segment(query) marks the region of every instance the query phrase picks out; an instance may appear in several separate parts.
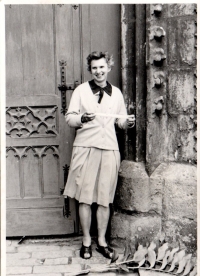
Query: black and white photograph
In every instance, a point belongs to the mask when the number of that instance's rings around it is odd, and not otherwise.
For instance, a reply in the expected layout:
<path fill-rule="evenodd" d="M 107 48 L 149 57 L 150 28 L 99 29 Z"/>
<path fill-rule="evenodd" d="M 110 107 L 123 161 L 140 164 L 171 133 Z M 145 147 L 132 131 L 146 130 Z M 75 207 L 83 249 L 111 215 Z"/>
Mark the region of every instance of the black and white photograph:
<path fill-rule="evenodd" d="M 1 36 L 3 44 L 1 55 L 1 232 L 1 275 L 16 276 L 74 276 L 79 275 L 100 276 L 166 276 L 170 275 L 196 276 L 198 259 L 197 220 L 198 215 L 197 158 L 197 104 L 198 100 L 197 85 L 197 3 L 188 3 L 114 2 L 71 3 L 66 1 L 14 1 L 1 0 L 0 4 L 2 19 Z"/>

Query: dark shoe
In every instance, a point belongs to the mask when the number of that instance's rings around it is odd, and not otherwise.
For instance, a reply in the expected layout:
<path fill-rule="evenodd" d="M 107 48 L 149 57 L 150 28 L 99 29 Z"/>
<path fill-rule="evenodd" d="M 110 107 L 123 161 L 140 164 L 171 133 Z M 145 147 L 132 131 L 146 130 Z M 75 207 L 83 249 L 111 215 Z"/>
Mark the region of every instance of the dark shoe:
<path fill-rule="evenodd" d="M 115 262 L 119 257 L 116 251 L 117 250 L 115 250 L 112 248 L 108 246 L 104 247 L 104 246 L 97 245 L 97 246 L 96 250 L 104 256 L 105 258 L 112 259 L 112 262 Z M 112 253 L 112 257 L 111 258 L 110 253 Z"/>
<path fill-rule="evenodd" d="M 92 252 L 91 245 L 88 247 L 87 247 L 82 244 L 82 246 L 80 250 L 80 257 L 82 257 L 84 259 L 90 259 L 92 256 Z M 90 255 L 90 257 L 85 258 L 85 256 L 84 258 L 85 253 L 89 253 Z"/>

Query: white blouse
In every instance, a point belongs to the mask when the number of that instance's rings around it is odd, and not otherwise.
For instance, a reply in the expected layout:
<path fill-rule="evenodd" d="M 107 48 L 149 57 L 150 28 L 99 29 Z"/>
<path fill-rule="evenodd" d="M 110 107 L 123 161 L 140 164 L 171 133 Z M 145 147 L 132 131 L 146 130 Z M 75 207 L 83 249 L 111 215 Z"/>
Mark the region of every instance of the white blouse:
<path fill-rule="evenodd" d="M 103 99 L 99 105 L 98 100 L 97 94 L 93 94 L 93 93 L 88 82 L 85 82 L 77 87 L 73 92 L 68 111 L 65 116 L 67 124 L 71 127 L 77 128 L 75 140 L 73 146 L 89 147 L 93 147 L 108 150 L 119 150 L 114 124 L 116 123 L 119 127 L 124 129 L 128 128 L 126 118 L 120 118 L 106 117 L 97 115 L 93 120 L 86 123 L 81 123 L 81 117 L 85 112 L 110 114 L 127 115 L 126 109 L 123 96 L 120 90 L 116 87 L 112 85 L 112 95 L 110 96 L 104 92 Z"/>

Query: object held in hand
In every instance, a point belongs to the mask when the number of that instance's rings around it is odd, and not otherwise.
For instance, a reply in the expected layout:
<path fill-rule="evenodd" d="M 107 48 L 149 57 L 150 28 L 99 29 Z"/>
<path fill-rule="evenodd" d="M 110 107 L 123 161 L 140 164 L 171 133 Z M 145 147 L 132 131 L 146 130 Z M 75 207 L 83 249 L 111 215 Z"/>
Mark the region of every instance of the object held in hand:
<path fill-rule="evenodd" d="M 93 113 L 97 116 L 107 117 L 118 118 L 122 118 L 126 119 L 130 117 L 131 116 L 135 116 L 133 115 L 125 115 L 117 114 L 103 113 Z"/>
<path fill-rule="evenodd" d="M 91 121 L 95 118 L 95 114 L 93 113 L 89 113 L 85 112 L 82 116 L 81 118 L 81 122 L 84 123 L 89 122 L 87 121 Z"/>
<path fill-rule="evenodd" d="M 128 127 L 133 127 L 135 124 L 135 116 L 133 115 L 129 115 L 129 117 L 127 119 L 127 123 Z"/>

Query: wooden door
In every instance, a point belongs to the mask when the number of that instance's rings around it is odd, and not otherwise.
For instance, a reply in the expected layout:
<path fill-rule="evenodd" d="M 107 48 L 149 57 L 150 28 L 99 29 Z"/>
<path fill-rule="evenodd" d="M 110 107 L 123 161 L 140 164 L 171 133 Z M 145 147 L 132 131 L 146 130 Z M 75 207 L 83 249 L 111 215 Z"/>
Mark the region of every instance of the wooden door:
<path fill-rule="evenodd" d="M 113 54 L 117 65 L 110 75 L 110 80 L 114 85 L 120 86 L 120 16 L 120 5 L 6 5 L 6 104 L 7 168 L 7 236 L 53 235 L 75 233 L 78 229 L 76 205 L 74 199 L 67 203 L 70 208 L 66 214 L 65 204 L 61 192 L 64 186 L 67 171 L 70 161 L 75 132 L 65 124 L 63 108 L 61 104 L 61 94 L 58 87 L 61 82 L 61 71 L 65 70 L 66 82 L 69 89 L 66 93 L 66 102 L 68 106 L 75 84 L 88 80 L 90 76 L 86 69 L 86 56 L 93 50 L 107 50 Z M 98 37 L 101 32 L 100 25 L 103 26 L 103 40 Z"/>
<path fill-rule="evenodd" d="M 76 81 L 80 82 L 80 70 L 77 66 L 80 62 L 80 39 L 78 30 L 79 24 L 79 16 L 71 5 L 8 5 L 6 9 L 6 97 L 7 159 L 7 236 L 35 235 L 66 234 L 75 232 L 76 212 L 74 201 L 71 202 L 71 214 L 67 217 L 62 216 L 64 203 L 61 191 L 64 185 L 64 170 L 70 162 L 74 132 L 67 127 L 62 112 L 60 93 L 57 86 L 61 83 L 60 74 L 60 62 L 66 63 L 66 82 L 72 84 Z M 67 90 L 67 102 L 69 102 L 72 90 Z"/>

